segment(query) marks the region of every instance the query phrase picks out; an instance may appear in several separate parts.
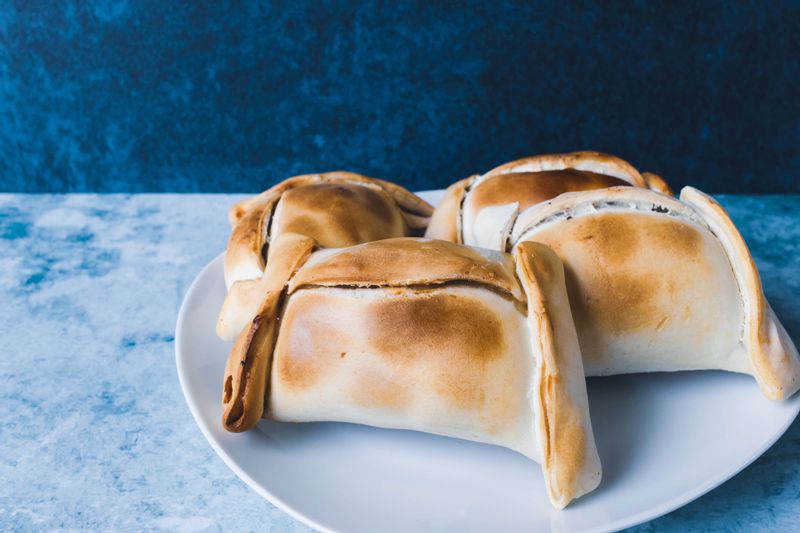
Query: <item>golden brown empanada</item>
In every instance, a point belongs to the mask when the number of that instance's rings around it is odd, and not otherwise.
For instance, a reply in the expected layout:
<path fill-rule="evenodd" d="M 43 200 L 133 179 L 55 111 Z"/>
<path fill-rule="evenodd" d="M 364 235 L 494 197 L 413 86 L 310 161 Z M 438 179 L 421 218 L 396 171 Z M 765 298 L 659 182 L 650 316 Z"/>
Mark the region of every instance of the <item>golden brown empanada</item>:
<path fill-rule="evenodd" d="M 630 164 L 616 157 L 596 152 L 577 152 L 571 153 L 533 156 L 508 163 L 494 169 L 481 176 L 473 176 L 457 182 L 448 188 L 442 201 L 434 212 L 425 236 L 492 249 L 504 249 L 511 227 L 519 213 L 531 206 L 553 198 L 565 192 L 596 189 L 624 185 L 654 189 L 671 195 L 669 187 L 663 179 L 652 173 L 641 174 Z"/>
<path fill-rule="evenodd" d="M 408 236 L 425 228 L 433 210 L 431 206 L 414 194 L 395 184 L 349 172 L 329 172 L 331 173 L 303 175 L 288 179 L 253 198 L 238 203 L 229 210 L 229 217 L 233 230 L 226 250 L 225 263 L 226 284 L 229 288 L 237 281 L 261 278 L 270 252 L 269 245 L 283 233 L 295 233 L 311 237 L 322 247 L 343 247 L 379 239 Z"/>
<path fill-rule="evenodd" d="M 568 193 L 532 207 L 519 215 L 510 234 L 510 244 L 516 247 L 533 240 L 551 246 L 564 263 L 570 302 L 588 375 L 699 369 L 721 369 L 753 375 L 766 396 L 775 399 L 787 398 L 800 387 L 800 361 L 797 350 L 763 296 L 759 275 L 745 242 L 722 207 L 710 197 L 693 188 L 685 187 L 678 199 L 641 188 L 619 187 L 607 189 Z"/>
<path fill-rule="evenodd" d="M 343 421 L 382 427 L 409 429 L 506 446 L 541 463 L 552 503 L 559 508 L 598 486 L 601 472 L 590 423 L 582 363 L 559 260 L 545 245 L 521 242 L 512 255 L 426 239 L 389 239 L 342 249 L 324 249 L 311 253 L 315 243 L 307 237 L 284 234 L 275 243 L 289 260 L 266 274 L 269 284 L 248 286 L 262 302 L 238 337 L 228 359 L 224 383 L 224 427 L 236 432 L 253 428 L 262 416 L 288 422 Z M 236 293 L 227 304 L 233 308 L 244 293 Z"/>

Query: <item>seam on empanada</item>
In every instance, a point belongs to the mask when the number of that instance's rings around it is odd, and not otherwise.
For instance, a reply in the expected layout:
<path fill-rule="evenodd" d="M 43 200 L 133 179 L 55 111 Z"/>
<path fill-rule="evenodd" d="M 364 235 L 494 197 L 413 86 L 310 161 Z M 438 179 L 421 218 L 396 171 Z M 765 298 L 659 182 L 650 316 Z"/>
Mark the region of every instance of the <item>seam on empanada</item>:
<path fill-rule="evenodd" d="M 351 289 L 355 290 L 370 289 L 407 289 L 416 293 L 421 293 L 437 291 L 449 287 L 467 287 L 484 289 L 494 293 L 506 300 L 513 303 L 518 310 L 524 312 L 527 308 L 527 302 L 514 296 L 511 292 L 498 286 L 492 284 L 469 280 L 451 279 L 416 284 L 392 283 L 385 283 L 381 284 L 371 283 L 360 284 L 356 282 L 350 283 L 316 284 L 311 283 L 295 286 L 288 294 L 289 296 L 303 290 L 324 289 Z"/>

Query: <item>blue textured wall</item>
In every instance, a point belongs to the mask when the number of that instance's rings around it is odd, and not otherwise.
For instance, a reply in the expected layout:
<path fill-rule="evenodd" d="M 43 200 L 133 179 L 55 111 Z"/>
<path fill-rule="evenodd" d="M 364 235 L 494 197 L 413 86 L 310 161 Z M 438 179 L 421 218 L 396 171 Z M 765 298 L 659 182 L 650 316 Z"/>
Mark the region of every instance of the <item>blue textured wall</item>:
<path fill-rule="evenodd" d="M 141 1 L 64 2 L 23 0 L 0 5 L 0 191 L 254 191 L 292 174 L 344 168 L 398 181 L 412 188 L 434 188 L 504 161 L 531 153 L 589 148 L 620 154 L 641 168 L 660 172 L 678 186 L 689 182 L 715 192 L 800 192 L 800 4 L 691 2 L 682 5 L 653 2 L 611 3 L 501 1 L 459 8 L 426 2 L 337 4 L 307 0 L 286 3 Z"/>

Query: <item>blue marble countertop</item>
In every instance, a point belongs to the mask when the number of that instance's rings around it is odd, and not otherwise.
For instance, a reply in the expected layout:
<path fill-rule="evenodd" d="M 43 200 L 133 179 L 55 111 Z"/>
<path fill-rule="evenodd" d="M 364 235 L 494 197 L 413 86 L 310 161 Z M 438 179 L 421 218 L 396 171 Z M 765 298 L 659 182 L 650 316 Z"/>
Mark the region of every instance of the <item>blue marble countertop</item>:
<path fill-rule="evenodd" d="M 217 457 L 196 426 L 181 393 L 174 362 L 174 327 L 181 300 L 198 271 L 225 247 L 228 230 L 226 208 L 239 197 L 222 195 L 0 195 L 0 399 L 0 531 L 38 531 L 54 529 L 120 531 L 309 531 L 246 487 Z M 767 453 L 727 483 L 681 509 L 637 528 L 641 531 L 703 531 L 714 530 L 800 531 L 800 422 L 796 422 Z M 795 340 L 800 334 L 800 196 L 725 196 L 720 198 L 741 229 L 756 258 L 770 302 Z"/>

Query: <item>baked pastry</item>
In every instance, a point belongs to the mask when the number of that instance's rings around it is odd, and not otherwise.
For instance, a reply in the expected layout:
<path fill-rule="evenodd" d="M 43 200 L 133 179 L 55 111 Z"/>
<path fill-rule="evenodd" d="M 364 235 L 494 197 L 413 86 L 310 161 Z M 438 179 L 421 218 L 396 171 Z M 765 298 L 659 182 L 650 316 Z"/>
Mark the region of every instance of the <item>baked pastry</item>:
<path fill-rule="evenodd" d="M 379 239 L 408 236 L 417 232 L 421 235 L 433 211 L 431 206 L 408 190 L 389 182 L 349 172 L 331 172 L 298 176 L 284 181 L 257 196 L 234 205 L 229 211 L 229 219 L 233 228 L 225 256 L 225 277 L 228 288 L 238 280 L 256 279 L 262 276 L 269 253 L 269 244 L 283 233 L 297 233 L 311 237 L 322 247 L 344 247 Z"/>
<path fill-rule="evenodd" d="M 576 152 L 572 153 L 533 156 L 508 163 L 494 169 L 481 176 L 473 176 L 457 182 L 448 188 L 442 201 L 435 211 L 426 232 L 426 237 L 440 239 L 493 249 L 505 249 L 509 231 L 518 214 L 533 205 L 553 198 L 565 192 L 588 190 L 625 185 L 648 188 L 671 195 L 671 190 L 663 179 L 652 173 L 641 174 L 630 164 L 616 157 L 596 152 Z"/>
<path fill-rule="evenodd" d="M 616 187 L 607 189 L 569 193 L 530 208 L 519 215 L 510 234 L 510 243 L 518 247 L 531 240 L 549 245 L 564 262 L 571 307 L 588 376 L 642 372 L 702 369 L 720 369 L 754 375 L 766 397 L 780 399 L 792 395 L 800 386 L 800 361 L 796 348 L 765 299 L 756 267 L 743 239 L 724 209 L 712 198 L 689 186 L 681 191 L 680 200 L 644 188 Z"/>
<path fill-rule="evenodd" d="M 541 463 L 551 502 L 559 508 L 598 486 L 601 471 L 592 433 L 580 351 L 568 304 L 561 262 L 544 244 L 520 243 L 513 255 L 425 239 L 403 238 L 373 242 L 343 249 L 326 249 L 304 255 L 302 267 L 268 269 L 269 286 L 250 285 L 263 299 L 255 316 L 239 335 L 231 351 L 224 378 L 223 427 L 234 432 L 249 430 L 263 417 L 292 422 L 343 421 L 389 428 L 405 428 L 509 447 Z M 285 234 L 275 243 L 282 248 L 311 249 L 315 244 L 308 237 Z"/>

